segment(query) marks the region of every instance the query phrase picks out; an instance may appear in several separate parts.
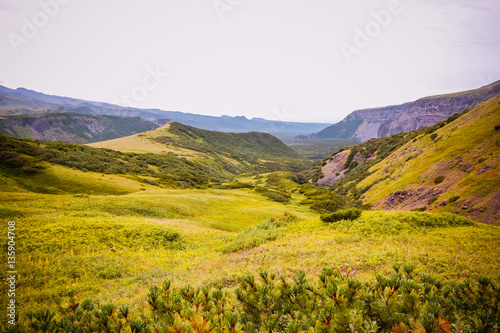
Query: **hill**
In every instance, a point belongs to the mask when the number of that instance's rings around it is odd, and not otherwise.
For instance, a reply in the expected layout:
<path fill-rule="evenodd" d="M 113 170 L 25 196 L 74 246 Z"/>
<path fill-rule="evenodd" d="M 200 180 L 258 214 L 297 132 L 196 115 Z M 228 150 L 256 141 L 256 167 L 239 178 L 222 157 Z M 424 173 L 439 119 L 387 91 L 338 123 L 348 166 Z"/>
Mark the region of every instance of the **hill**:
<path fill-rule="evenodd" d="M 276 136 L 281 139 L 293 139 L 297 134 L 315 132 L 327 127 L 325 123 L 305 123 L 268 120 L 261 118 L 248 119 L 243 116 L 224 116 L 218 117 L 187 113 L 176 111 L 167 111 L 156 109 L 143 109 L 119 106 L 107 103 L 90 101 L 72 98 L 49 95 L 23 88 L 11 89 L 0 85 L 0 114 L 41 113 L 59 112 L 58 109 L 63 108 L 68 112 L 87 113 L 99 115 L 110 115 L 128 117 L 140 117 L 145 120 L 155 122 L 161 119 L 165 119 L 202 129 L 226 132 L 233 132 L 242 133 L 255 131 L 260 132 L 264 131 Z"/>
<path fill-rule="evenodd" d="M 125 152 L 144 153 L 152 152 L 157 153 L 173 153 L 200 164 L 213 166 L 218 165 L 223 165 L 225 169 L 234 173 L 251 172 L 264 172 L 280 170 L 298 171 L 307 167 L 311 163 L 301 157 L 293 150 L 275 137 L 267 133 L 254 132 L 246 133 L 227 133 L 200 129 L 173 122 L 155 130 L 123 138 L 90 144 L 91 147 L 113 149 Z"/>
<path fill-rule="evenodd" d="M 316 138 L 340 138 L 349 140 L 366 141 L 373 138 L 379 138 L 404 132 L 408 132 L 425 127 L 433 125 L 446 119 L 454 114 L 479 105 L 485 102 L 491 98 L 500 94 L 500 81 L 491 84 L 478 89 L 458 93 L 428 97 L 422 98 L 416 101 L 395 106 L 391 106 L 354 111 L 339 123 L 330 126 L 316 133 Z"/>
<path fill-rule="evenodd" d="M 60 111 L 57 113 L 51 113 L 15 115 L 0 115 L 0 133 L 21 138 L 36 139 L 47 141 L 58 141 L 78 143 L 87 143 L 112 139 L 152 130 L 159 127 L 155 123 L 136 117 L 107 116 L 90 114 L 91 112 L 83 108 L 64 108 L 60 107 L 54 111 Z M 86 111 L 87 115 L 82 113 Z"/>
<path fill-rule="evenodd" d="M 464 215 L 480 222 L 500 225 L 500 172 L 498 168 L 500 161 L 500 95 L 475 108 L 453 116 L 445 121 L 423 129 L 379 139 L 374 139 L 358 145 L 345 148 L 323 162 L 321 183 L 328 184 L 338 193 L 349 194 L 354 198 L 359 198 L 376 209 L 393 210 L 413 210 L 454 213 Z"/>

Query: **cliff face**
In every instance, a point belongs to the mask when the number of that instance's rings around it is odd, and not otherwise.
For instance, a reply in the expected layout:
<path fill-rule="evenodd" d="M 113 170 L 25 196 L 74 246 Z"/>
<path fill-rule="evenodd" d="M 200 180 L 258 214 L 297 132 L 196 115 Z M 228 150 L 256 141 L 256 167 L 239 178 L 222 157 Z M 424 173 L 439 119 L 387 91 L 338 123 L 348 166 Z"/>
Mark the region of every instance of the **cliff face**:
<path fill-rule="evenodd" d="M 0 121 L 0 133 L 12 136 L 31 139 L 37 139 L 47 141 L 59 141 L 77 143 L 87 143 L 113 139 L 152 130 L 160 126 L 140 118 L 135 118 L 81 114 L 69 113 L 48 113 L 46 114 L 18 115 L 1 116 Z"/>
<path fill-rule="evenodd" d="M 339 123 L 330 126 L 321 131 L 316 134 L 318 138 L 342 138 L 352 140 L 366 141 L 373 138 L 379 138 L 410 131 L 433 125 L 446 119 L 452 115 L 477 106 L 500 94 L 500 80 L 490 85 L 474 90 L 460 93 L 429 97 L 423 98 L 416 101 L 407 103 L 400 105 L 354 111 Z"/>

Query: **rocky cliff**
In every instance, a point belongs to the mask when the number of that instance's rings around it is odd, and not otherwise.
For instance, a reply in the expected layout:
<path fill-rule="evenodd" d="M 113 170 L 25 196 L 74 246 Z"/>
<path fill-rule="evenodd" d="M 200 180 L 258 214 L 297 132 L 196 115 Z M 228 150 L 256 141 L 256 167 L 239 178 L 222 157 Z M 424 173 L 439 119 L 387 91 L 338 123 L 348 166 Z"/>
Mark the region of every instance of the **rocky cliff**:
<path fill-rule="evenodd" d="M 425 127 L 431 126 L 448 118 L 452 115 L 477 106 L 500 94 L 500 80 L 487 86 L 474 90 L 458 93 L 428 97 L 400 105 L 354 111 L 339 123 L 330 126 L 321 131 L 316 134 L 318 138 L 340 138 L 352 140 L 366 141 L 373 138 L 380 138 L 404 132 L 408 132 Z"/>
<path fill-rule="evenodd" d="M 158 128 L 159 126 L 152 122 L 137 118 L 83 114 L 79 114 L 67 112 L 65 113 L 56 113 L 13 115 L 5 115 L 0 117 L 0 133 L 12 136 L 31 139 L 38 139 L 46 141 L 58 141 L 78 143 L 87 143 L 113 139 L 143 132 Z"/>

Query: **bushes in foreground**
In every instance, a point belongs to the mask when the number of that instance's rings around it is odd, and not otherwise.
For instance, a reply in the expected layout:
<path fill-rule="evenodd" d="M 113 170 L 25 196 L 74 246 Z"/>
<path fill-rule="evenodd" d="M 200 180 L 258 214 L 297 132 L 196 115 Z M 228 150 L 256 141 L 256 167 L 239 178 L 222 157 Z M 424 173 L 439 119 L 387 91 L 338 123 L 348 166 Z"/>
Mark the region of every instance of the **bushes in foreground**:
<path fill-rule="evenodd" d="M 304 272 L 299 272 L 291 279 L 262 271 L 257 277 L 250 275 L 240 278 L 236 289 L 230 291 L 218 286 L 189 287 L 175 288 L 170 281 L 165 281 L 162 286 L 151 286 L 147 298 L 150 314 L 137 316 L 131 313 L 128 307 L 94 303 L 88 299 L 78 304 L 71 293 L 69 304 L 61 307 L 58 315 L 47 309 L 29 312 L 19 320 L 17 327 L 4 323 L 3 331 L 14 332 L 40 331 L 47 332 L 280 332 L 481 332 L 498 332 L 500 319 L 500 288 L 487 278 L 456 284 L 446 284 L 427 274 L 417 275 L 412 265 L 393 265 L 394 273 L 376 276 L 374 281 L 363 282 L 352 277 L 352 271 L 344 271 L 336 267 L 324 267 L 316 282 L 308 282 Z"/>

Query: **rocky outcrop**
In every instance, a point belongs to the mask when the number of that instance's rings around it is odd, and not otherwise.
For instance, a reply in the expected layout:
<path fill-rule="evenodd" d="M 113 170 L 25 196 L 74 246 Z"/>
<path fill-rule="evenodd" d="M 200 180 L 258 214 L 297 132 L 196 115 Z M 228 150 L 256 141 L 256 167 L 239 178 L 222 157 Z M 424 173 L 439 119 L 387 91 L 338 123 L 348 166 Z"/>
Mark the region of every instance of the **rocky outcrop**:
<path fill-rule="evenodd" d="M 59 141 L 77 143 L 88 143 L 113 139 L 152 130 L 160 127 L 152 122 L 137 118 L 70 113 L 54 113 L 23 115 L 16 115 L 2 116 L 0 119 L 0 133 L 12 136 L 30 139 L 37 139 L 45 141 Z"/>
<path fill-rule="evenodd" d="M 352 140 L 366 141 L 373 138 L 380 138 L 404 132 L 408 132 L 425 127 L 430 126 L 447 119 L 454 114 L 475 107 L 500 94 L 500 80 L 494 83 L 476 90 L 459 93 L 437 96 L 423 98 L 416 101 L 407 103 L 400 105 L 354 111 L 339 123 L 330 126 L 316 134 L 318 138 L 342 138 Z"/>

